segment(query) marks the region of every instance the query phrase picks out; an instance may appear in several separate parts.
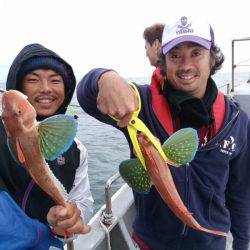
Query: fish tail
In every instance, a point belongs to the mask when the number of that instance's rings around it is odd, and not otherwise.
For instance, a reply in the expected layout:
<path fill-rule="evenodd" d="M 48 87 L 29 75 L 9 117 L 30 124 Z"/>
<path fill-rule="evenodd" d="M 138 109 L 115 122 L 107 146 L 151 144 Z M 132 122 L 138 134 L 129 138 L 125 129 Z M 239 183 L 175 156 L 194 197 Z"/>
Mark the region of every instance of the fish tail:
<path fill-rule="evenodd" d="M 201 226 L 200 225 L 197 229 L 205 232 L 213 234 L 222 236 L 227 237 L 228 235 L 228 233 L 220 231 L 212 230 L 205 228 Z"/>

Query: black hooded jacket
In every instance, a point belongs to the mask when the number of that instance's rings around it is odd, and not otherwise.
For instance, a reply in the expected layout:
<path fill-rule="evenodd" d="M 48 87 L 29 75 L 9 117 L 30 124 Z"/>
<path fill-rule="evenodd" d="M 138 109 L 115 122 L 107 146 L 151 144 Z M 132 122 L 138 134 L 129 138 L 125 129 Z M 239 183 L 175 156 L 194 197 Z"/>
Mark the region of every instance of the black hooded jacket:
<path fill-rule="evenodd" d="M 23 201 L 24 195 L 31 181 L 31 178 L 23 166 L 16 163 L 13 159 L 9 151 L 7 144 L 7 137 L 1 119 L 0 126 L 0 172 L 0 176 L 5 184 L 9 193 L 19 206 L 21 206 Z M 70 81 L 67 84 L 65 96 L 65 101 L 56 113 L 59 114 L 64 114 L 72 98 L 75 89 L 76 83 L 75 77 L 72 69 L 70 65 L 55 53 L 39 44 L 31 44 L 24 47 L 16 57 L 11 66 L 8 75 L 6 85 L 6 90 L 17 89 L 19 83 L 17 81 L 17 75 L 24 62 L 32 57 L 47 56 L 54 57 L 65 65 L 68 71 Z M 74 142 L 70 149 L 61 156 L 65 158 L 65 164 L 61 165 L 57 159 L 53 161 L 47 161 L 53 173 L 62 183 L 68 192 L 71 190 L 75 177 L 76 170 L 79 165 L 80 159 L 80 153 L 75 142 Z M 55 203 L 47 194 L 36 185 L 31 190 L 26 203 L 25 213 L 32 218 L 35 218 L 43 222 L 46 222 L 46 216 L 49 210 Z"/>
<path fill-rule="evenodd" d="M 25 62 L 31 58 L 34 57 L 44 56 L 53 57 L 65 65 L 67 69 L 67 72 L 69 76 L 69 81 L 66 85 L 65 101 L 57 112 L 57 114 L 64 114 L 73 96 L 76 85 L 76 80 L 71 66 L 58 55 L 54 52 L 46 48 L 39 44 L 32 44 L 25 46 L 16 57 L 13 62 L 11 66 L 7 77 L 6 88 L 7 90 L 14 89 L 18 89 L 18 85 L 21 84 L 16 81 L 18 81 L 18 77 L 17 77 L 20 69 Z"/>

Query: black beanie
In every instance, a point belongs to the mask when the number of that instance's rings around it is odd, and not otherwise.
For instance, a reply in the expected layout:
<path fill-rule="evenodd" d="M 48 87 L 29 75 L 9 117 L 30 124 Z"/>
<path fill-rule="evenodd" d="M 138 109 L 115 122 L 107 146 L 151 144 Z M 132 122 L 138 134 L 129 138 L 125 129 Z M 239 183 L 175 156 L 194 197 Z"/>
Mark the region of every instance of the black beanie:
<path fill-rule="evenodd" d="M 62 76 L 65 86 L 66 89 L 69 89 L 70 81 L 69 76 L 66 65 L 62 62 L 57 59 L 58 58 L 47 56 L 37 56 L 31 58 L 24 62 L 18 72 L 17 77 L 17 89 L 21 91 L 21 86 L 23 78 L 30 72 L 37 69 L 49 69 L 53 70 Z"/>

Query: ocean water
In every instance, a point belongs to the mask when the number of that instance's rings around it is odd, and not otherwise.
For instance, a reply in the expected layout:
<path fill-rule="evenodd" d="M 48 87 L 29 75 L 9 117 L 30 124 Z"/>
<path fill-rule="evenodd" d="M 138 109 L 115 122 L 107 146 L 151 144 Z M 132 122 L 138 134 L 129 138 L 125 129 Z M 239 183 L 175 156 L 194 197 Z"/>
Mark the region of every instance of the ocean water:
<path fill-rule="evenodd" d="M 80 141 L 84 144 L 88 151 L 88 157 L 89 175 L 91 190 L 94 200 L 94 211 L 96 212 L 105 202 L 105 186 L 108 179 L 118 171 L 119 163 L 124 160 L 129 158 L 129 148 L 123 134 L 118 130 L 110 126 L 100 122 L 85 113 L 79 106 L 75 94 L 72 101 L 72 107 L 79 117 L 78 122 L 78 131 L 77 136 Z M 214 78 L 218 85 L 223 85 L 231 81 L 231 75 L 226 73 L 216 74 Z M 238 85 L 247 82 L 250 74 L 248 72 L 244 73 L 240 73 L 236 74 L 235 79 L 236 85 Z M 127 78 L 128 81 L 133 81 L 139 84 L 146 84 L 150 82 L 150 78 Z M 112 192 L 114 193 L 124 183 L 121 178 L 112 185 Z M 3 82 L 0 87 L 5 88 Z M 222 87 L 223 91 L 226 91 L 226 87 Z"/>

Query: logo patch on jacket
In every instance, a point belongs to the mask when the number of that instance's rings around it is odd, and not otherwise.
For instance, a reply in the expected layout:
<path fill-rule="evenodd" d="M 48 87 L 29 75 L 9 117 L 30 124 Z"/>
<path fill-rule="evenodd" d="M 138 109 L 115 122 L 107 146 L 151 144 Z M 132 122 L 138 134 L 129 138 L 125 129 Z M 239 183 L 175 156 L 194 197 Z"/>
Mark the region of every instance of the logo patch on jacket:
<path fill-rule="evenodd" d="M 57 159 L 57 164 L 60 165 L 60 166 L 65 164 L 65 159 L 61 154 Z"/>
<path fill-rule="evenodd" d="M 231 156 L 234 151 L 235 151 L 236 147 L 236 145 L 235 140 L 233 136 L 230 136 L 229 139 L 227 139 L 223 140 L 223 141 L 220 145 L 220 152 Z"/>

